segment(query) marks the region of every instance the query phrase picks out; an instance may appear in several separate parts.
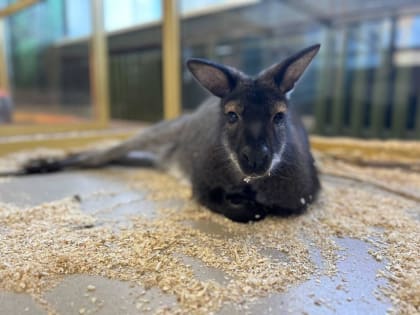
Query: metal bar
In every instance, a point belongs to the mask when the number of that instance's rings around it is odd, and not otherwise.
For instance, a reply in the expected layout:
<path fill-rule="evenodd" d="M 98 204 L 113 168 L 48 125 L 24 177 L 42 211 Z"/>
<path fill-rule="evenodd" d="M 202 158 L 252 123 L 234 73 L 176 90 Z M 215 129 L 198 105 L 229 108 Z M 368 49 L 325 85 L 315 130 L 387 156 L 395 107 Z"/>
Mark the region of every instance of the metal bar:
<path fill-rule="evenodd" d="M 0 18 L 2 18 L 13 14 L 35 4 L 41 0 L 20 0 L 0 10 Z"/>
<path fill-rule="evenodd" d="M 384 25 L 383 32 L 390 32 L 389 39 L 389 44 L 382 53 L 382 63 L 375 69 L 372 97 L 371 124 L 371 136 L 376 138 L 385 136 L 383 134 L 385 127 L 385 110 L 387 102 L 388 102 L 391 88 L 392 62 L 396 29 L 396 19 L 394 16 L 390 21 L 386 21 Z"/>
<path fill-rule="evenodd" d="M 327 102 L 329 101 L 331 93 L 332 72 L 333 66 L 331 62 L 334 52 L 334 35 L 331 29 L 327 29 L 325 32 L 325 40 L 326 44 L 321 51 L 321 63 L 320 67 L 319 78 L 317 81 L 317 94 L 315 106 L 315 112 L 314 110 L 316 124 L 315 125 L 315 132 L 318 134 L 325 134 L 326 130 L 326 118 Z"/>
<path fill-rule="evenodd" d="M 180 47 L 179 24 L 179 15 L 176 0 L 163 0 L 163 44 L 163 85 L 164 107 L 164 119 L 171 119 L 180 115 L 181 111 L 180 66 Z"/>
<path fill-rule="evenodd" d="M 363 125 L 365 114 L 364 108 L 366 93 L 367 69 L 360 68 L 355 70 L 355 72 L 352 89 L 352 101 L 350 106 L 351 112 L 350 120 L 351 136 L 356 137 L 362 136 L 363 132 Z"/>
<path fill-rule="evenodd" d="M 397 36 L 394 33 L 393 42 L 393 51 L 392 49 L 393 57 L 393 78 L 395 78 L 394 83 L 394 92 L 391 99 L 392 110 L 390 134 L 392 138 L 400 138 L 406 136 L 407 116 L 409 102 L 410 84 L 412 69 L 410 66 L 403 65 L 399 65 L 396 61 L 397 54 L 397 50 L 395 44 Z M 412 16 L 407 18 L 412 19 Z M 400 18 L 405 19 L 404 16 Z M 401 19 L 398 17 L 398 21 Z"/>
<path fill-rule="evenodd" d="M 360 137 L 362 135 L 364 118 L 365 113 L 364 108 L 366 94 L 367 76 L 367 65 L 366 61 L 367 57 L 366 52 L 362 50 L 361 52 L 360 49 L 357 53 L 355 69 L 353 71 L 355 72 L 354 77 L 352 84 L 352 95 L 350 107 L 350 121 L 351 135 L 356 137 Z M 359 24 L 356 35 L 357 41 L 363 45 L 368 45 L 368 40 L 364 38 L 365 31 L 363 28 L 363 24 Z"/>
<path fill-rule="evenodd" d="M 123 116 L 123 109 L 122 111 L 123 102 L 122 83 L 124 79 L 123 75 L 123 71 L 121 70 L 122 66 L 121 57 L 117 55 L 113 57 L 115 59 L 116 69 L 115 79 L 116 83 L 116 88 L 115 86 L 116 92 L 116 100 L 115 104 L 112 105 L 115 106 L 117 118 L 121 119 Z"/>
<path fill-rule="evenodd" d="M 8 71 L 8 67 L 6 49 L 6 44 L 5 23 L 4 18 L 0 18 L 0 89 L 6 91 L 10 92 L 9 89 L 10 85 L 9 84 Z"/>
<path fill-rule="evenodd" d="M 344 117 L 345 88 L 346 64 L 347 51 L 348 35 L 349 30 L 346 27 L 342 32 L 341 38 L 339 42 L 339 55 L 337 58 L 334 81 L 334 90 L 332 102 L 332 135 L 338 135 L 342 133 L 342 129 Z"/>
<path fill-rule="evenodd" d="M 109 120 L 109 95 L 108 72 L 108 52 L 107 41 L 104 24 L 104 19 L 103 0 L 91 0 L 92 24 L 92 36 L 90 54 L 91 78 L 91 84 L 94 103 L 94 107 L 98 121 L 105 126 Z"/>
<path fill-rule="evenodd" d="M 109 57 L 109 66 L 110 92 L 110 116 L 113 117 L 117 117 L 116 112 L 116 102 L 117 104 L 116 98 L 116 84 L 117 76 L 115 62 L 115 58 Z"/>
<path fill-rule="evenodd" d="M 131 92 L 129 88 L 130 79 L 128 70 L 131 66 L 128 60 L 128 56 L 126 55 L 122 55 L 121 58 L 121 65 L 122 75 L 124 79 L 122 82 L 122 93 L 123 99 L 122 97 L 123 102 L 122 111 L 123 118 L 126 119 L 130 116 L 130 109 L 129 111 L 130 103 L 130 94 Z"/>
<path fill-rule="evenodd" d="M 396 138 L 400 138 L 405 136 L 406 132 L 407 112 L 409 99 L 410 83 L 412 68 L 406 66 L 404 67 L 397 68 L 396 74 L 395 85 L 395 92 L 393 100 L 393 110 L 391 132 L 392 137 Z"/>

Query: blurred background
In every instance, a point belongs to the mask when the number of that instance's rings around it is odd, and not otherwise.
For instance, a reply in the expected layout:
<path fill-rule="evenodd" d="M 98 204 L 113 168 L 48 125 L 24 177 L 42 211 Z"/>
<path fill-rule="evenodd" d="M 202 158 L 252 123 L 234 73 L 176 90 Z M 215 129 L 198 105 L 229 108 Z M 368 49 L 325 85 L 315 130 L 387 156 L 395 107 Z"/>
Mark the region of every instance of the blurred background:
<path fill-rule="evenodd" d="M 256 74 L 262 69 L 309 45 L 320 42 L 323 48 L 293 93 L 292 100 L 311 132 L 319 135 L 370 138 L 420 139 L 420 0 L 181 0 L 177 1 L 145 0 L 54 0 L 24 1 L 0 0 L 0 135 L 8 135 L 58 130 L 66 125 L 66 130 L 78 130 L 80 126 L 107 127 L 116 123 L 129 125 L 133 122 L 153 122 L 170 117 L 165 107 L 173 107 L 172 113 L 179 114 L 193 110 L 208 96 L 195 82 L 184 66 L 188 57 L 200 57 L 231 65 L 251 74 Z M 173 33 L 175 39 L 173 55 L 177 72 L 168 78 L 179 91 L 179 102 L 175 98 L 172 105 L 164 100 L 165 84 L 164 57 L 172 59 L 170 48 L 164 53 L 165 35 L 164 21 L 169 18 L 175 18 L 168 23 L 169 31 L 179 26 L 179 33 Z M 99 72 L 96 62 L 105 62 L 106 67 Z M 165 11 L 171 2 L 177 10 Z M 98 82 L 107 86 L 102 92 Z"/>

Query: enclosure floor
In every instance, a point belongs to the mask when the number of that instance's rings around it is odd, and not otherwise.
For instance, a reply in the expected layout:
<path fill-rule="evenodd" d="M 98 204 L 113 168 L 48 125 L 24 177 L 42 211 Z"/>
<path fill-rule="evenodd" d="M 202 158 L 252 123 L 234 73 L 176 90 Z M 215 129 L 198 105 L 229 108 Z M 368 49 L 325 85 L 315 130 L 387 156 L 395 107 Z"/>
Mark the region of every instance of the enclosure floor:
<path fill-rule="evenodd" d="M 228 264 L 213 261 L 228 255 L 240 270 L 243 263 L 250 275 L 259 268 L 258 262 L 252 268 L 245 264 L 247 254 L 254 260 L 258 252 L 260 262 L 275 271 L 294 263 L 293 244 L 280 244 L 292 241 L 290 234 L 299 233 L 299 221 L 315 230 L 317 225 L 310 225 L 313 218 L 323 225 L 323 219 L 315 213 L 329 202 L 322 196 L 301 218 L 269 219 L 253 224 L 235 224 L 196 205 L 190 199 L 185 186 L 177 193 L 175 182 L 166 175 L 138 169 L 113 167 L 108 169 L 75 171 L 45 175 L 4 179 L 0 181 L 0 201 L 3 207 L 13 207 L 35 214 L 58 201 L 58 209 L 62 200 L 68 202 L 72 211 L 80 211 L 81 221 L 50 221 L 63 229 L 57 232 L 45 231 L 45 236 L 33 235 L 52 243 L 45 248 L 54 248 L 53 256 L 62 250 L 56 247 L 57 238 L 64 241 L 68 232 L 69 242 L 77 243 L 75 237 L 86 243 L 80 251 L 86 250 L 86 270 L 81 262 L 73 266 L 80 257 L 73 258 L 68 252 L 68 260 L 54 275 L 55 266 L 32 265 L 33 261 L 41 261 L 42 253 L 32 254 L 31 239 L 25 240 L 28 250 L 6 248 L 7 253 L 1 253 L 0 270 L 9 280 L 0 279 L 0 314 L 135 314 L 207 312 L 213 311 L 218 314 L 385 314 L 390 307 L 397 308 L 379 289 L 389 285 L 389 279 L 378 276 L 379 270 L 385 270 L 388 260 L 371 254 L 373 244 L 368 242 L 369 237 L 357 237 L 344 229 L 342 234 L 334 232 L 328 237 L 309 232 L 293 235 L 302 242 L 296 253 L 305 260 L 301 277 L 290 269 L 290 283 L 278 276 L 272 285 L 257 277 L 264 269 L 255 273 L 256 282 L 239 270 L 229 268 Z M 163 256 L 152 269 L 145 263 L 141 248 L 150 255 L 149 250 L 137 233 L 150 237 L 144 230 L 161 235 L 159 229 L 165 224 L 165 220 L 181 225 L 190 238 L 180 245 L 173 240 L 178 253 L 171 252 L 169 239 L 168 249 L 158 249 Z M 88 259 L 97 259 L 89 253 L 89 239 L 105 233 L 105 229 L 112 237 L 103 242 L 129 235 L 130 241 L 107 246 L 114 256 L 128 250 L 126 258 L 114 258 L 112 265 L 98 266 L 112 255 L 108 252 L 91 266 Z M 321 179 L 327 195 L 334 189 L 362 191 L 382 199 L 393 195 L 369 184 L 323 175 Z M 162 269 L 162 277 L 179 277 L 170 267 L 174 254 L 186 280 L 167 282 L 159 277 L 158 268 Z M 204 252 L 206 246 L 216 250 L 229 251 L 229 245 L 238 249 L 234 254 L 224 252 L 212 260 Z M 276 237 L 271 244 L 265 243 L 261 236 L 265 229 L 271 229 L 279 224 Z M 45 282 L 38 282 L 39 278 L 24 275 L 32 272 L 32 268 L 45 268 Z M 12 233 L 19 223 L 11 220 L 10 226 L 4 223 L 0 224 L 0 233 Z M 403 211 L 413 209 L 418 203 L 396 196 L 396 201 L 401 200 Z M 381 226 L 373 226 L 372 239 L 381 234 Z M 13 286 L 13 269 L 20 270 L 20 275 Z M 24 214 L 22 219 L 27 225 L 28 233 L 37 227 L 25 221 Z M 140 254 L 132 261 L 130 246 Z M 21 261 L 7 260 L 14 255 L 21 255 Z M 236 290 L 243 290 L 244 299 L 240 300 Z M 156 220 L 161 220 L 158 226 L 148 226 Z M 36 220 L 53 220 L 50 215 Z M 7 218 L 16 215 L 12 208 Z M 203 304 L 199 302 L 198 294 L 202 294 Z M 132 274 L 126 274 L 126 269 L 134 270 Z M 168 224 L 168 233 L 174 233 Z M 355 207 L 363 207 L 363 201 Z M 154 275 L 153 279 L 149 277 L 148 272 Z M 322 245 L 328 241 L 333 245 Z M 282 246 L 291 247 L 283 251 Z M 19 279 L 26 281 L 22 286 Z M 214 288 L 213 294 L 208 288 Z M 160 184 L 164 191 L 159 191 Z M 179 215 L 179 220 L 172 217 Z"/>

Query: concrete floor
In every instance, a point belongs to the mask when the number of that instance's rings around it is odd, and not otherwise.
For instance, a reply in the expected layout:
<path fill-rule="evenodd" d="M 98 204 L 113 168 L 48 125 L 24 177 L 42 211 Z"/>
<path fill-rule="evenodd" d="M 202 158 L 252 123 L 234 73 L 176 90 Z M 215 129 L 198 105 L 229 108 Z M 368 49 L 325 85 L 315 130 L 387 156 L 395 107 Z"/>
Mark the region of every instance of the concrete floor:
<path fill-rule="evenodd" d="M 345 238 L 336 240 L 344 250 L 346 259 L 338 262 L 338 275 L 332 278 L 326 276 L 307 281 L 283 293 L 277 293 L 257 301 L 251 305 L 249 311 L 253 314 L 376 314 L 385 314 L 390 305 L 386 300 L 377 300 L 372 293 L 378 285 L 385 285 L 385 280 L 376 278 L 378 269 L 383 268 L 385 261 L 378 262 L 367 253 L 368 245 L 359 240 Z M 155 207 L 154 203 L 144 198 L 145 192 L 128 187 L 122 177 L 117 176 L 118 173 L 130 172 L 129 168 L 117 171 L 109 170 L 81 171 L 16 178 L 0 182 L 0 201 L 11 203 L 21 206 L 35 205 L 86 192 L 105 191 L 113 191 L 117 194 L 99 196 L 94 199 L 82 200 L 81 205 L 84 211 L 91 213 L 105 207 L 113 211 L 101 212 L 96 216 L 115 219 L 116 225 L 127 223 L 127 214 L 134 214 L 135 209 L 143 209 L 143 215 L 153 216 Z M 78 314 L 81 308 L 94 314 L 139 314 L 134 302 L 145 288 L 127 283 L 94 276 L 80 275 L 67 276 L 57 287 L 45 295 L 45 299 L 61 314 Z M 45 310 L 28 295 L 0 291 L 0 314 L 46 314 Z M 194 271 L 199 279 L 212 279 L 223 284 L 226 278 L 223 272 L 206 266 L 196 258 L 182 257 L 185 262 L 193 266 Z M 150 301 L 151 310 L 142 313 L 152 314 L 158 305 L 176 303 L 175 297 L 153 288 L 145 293 Z M 207 233 L 224 237 L 224 231 L 220 226 L 199 221 L 192 223 L 195 228 Z M 220 314 L 243 314 L 233 305 L 226 305 L 221 309 Z M 323 260 L 315 247 L 311 253 L 314 260 L 321 269 Z M 278 252 L 273 252 L 268 249 L 261 249 L 264 254 L 278 259 L 282 259 Z M 344 276 L 347 280 L 347 291 L 337 290 L 337 286 Z M 96 286 L 94 294 L 85 290 L 90 283 Z M 96 304 L 90 302 L 93 297 L 103 303 L 99 309 Z M 321 306 L 313 302 L 318 299 L 325 301 Z M 128 200 L 138 200 L 134 204 L 125 202 Z M 316 294 L 309 300 L 308 294 Z"/>

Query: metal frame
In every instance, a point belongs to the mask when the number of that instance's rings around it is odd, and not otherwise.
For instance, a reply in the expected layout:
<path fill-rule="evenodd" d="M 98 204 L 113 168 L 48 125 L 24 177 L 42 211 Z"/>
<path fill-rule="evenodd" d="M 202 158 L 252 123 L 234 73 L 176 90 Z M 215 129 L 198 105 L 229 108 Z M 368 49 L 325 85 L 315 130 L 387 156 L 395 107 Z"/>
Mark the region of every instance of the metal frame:
<path fill-rule="evenodd" d="M 109 119 L 108 73 L 108 58 L 106 37 L 103 20 L 103 0 L 91 0 L 92 12 L 92 32 L 90 54 L 91 79 L 92 95 L 95 116 L 91 122 L 74 124 L 48 125 L 38 125 L 0 126 L 0 136 L 11 136 L 19 134 L 48 133 L 81 130 L 101 129 L 107 126 Z M 40 0 L 21 0 L 1 10 L 0 11 L 0 48 L 4 53 L 4 30 L 1 26 L 4 25 L 4 18 L 8 16 L 16 13 L 32 5 L 36 4 Z M 0 54 L 0 83 L 4 87 L 9 87 L 7 76 L 7 64 L 5 54 Z"/>

